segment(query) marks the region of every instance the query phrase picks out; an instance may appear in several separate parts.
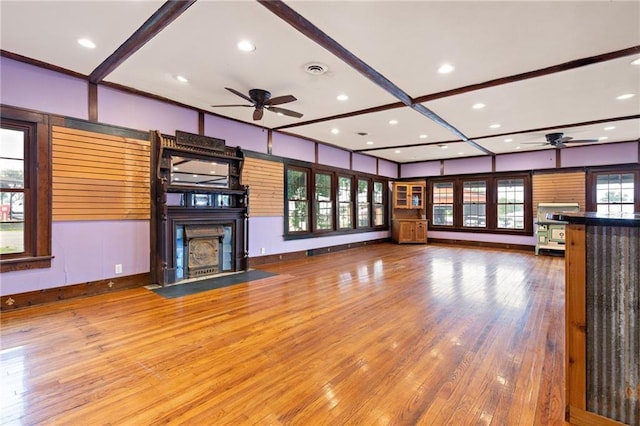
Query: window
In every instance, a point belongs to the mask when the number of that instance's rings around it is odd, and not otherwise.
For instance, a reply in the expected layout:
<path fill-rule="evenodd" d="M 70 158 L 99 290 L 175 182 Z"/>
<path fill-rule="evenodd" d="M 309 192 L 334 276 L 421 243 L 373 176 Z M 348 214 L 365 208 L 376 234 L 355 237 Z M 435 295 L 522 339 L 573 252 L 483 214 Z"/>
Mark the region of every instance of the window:
<path fill-rule="evenodd" d="M 533 223 L 531 201 L 531 179 L 529 174 L 521 173 L 517 174 L 503 174 L 440 178 L 430 178 L 431 198 L 431 206 L 427 211 L 430 216 L 429 227 L 435 229 L 472 232 L 493 232 L 532 235 L 533 231 Z"/>
<path fill-rule="evenodd" d="M 626 173 L 624 174 L 614 174 L 598 175 L 596 178 L 596 209 L 597 213 L 624 212 L 632 213 L 634 210 L 634 177 L 632 173 Z"/>
<path fill-rule="evenodd" d="M 433 209 L 432 222 L 434 225 L 453 226 L 453 216 L 454 212 L 453 208 L 454 204 L 453 193 L 453 182 L 434 182 L 432 191 L 433 197 Z"/>
<path fill-rule="evenodd" d="M 288 232 L 299 232 L 308 231 L 309 203 L 307 196 L 307 189 L 308 171 L 290 168 L 287 171 L 287 198 Z"/>
<path fill-rule="evenodd" d="M 384 184 L 381 182 L 374 182 L 373 189 L 373 226 L 383 226 L 385 218 L 384 211 Z"/>
<path fill-rule="evenodd" d="M 338 179 L 338 229 L 349 229 L 353 228 L 353 212 L 352 189 L 352 178 L 341 176 Z"/>
<path fill-rule="evenodd" d="M 370 209 L 369 196 L 369 180 L 358 179 L 358 189 L 357 193 L 358 209 L 358 221 L 357 223 L 358 227 L 370 227 L 370 214 L 369 207 Z"/>
<path fill-rule="evenodd" d="M 523 179 L 499 179 L 497 183 L 497 227 L 507 229 L 525 229 L 525 218 L 524 214 L 525 208 L 524 204 L 525 196 L 525 188 Z"/>
<path fill-rule="evenodd" d="M 463 182 L 463 225 L 466 227 L 486 227 L 486 181 L 471 181 L 469 182 Z"/>
<path fill-rule="evenodd" d="M 315 201 L 316 203 L 315 210 L 316 215 L 315 226 L 315 230 L 329 230 L 333 229 L 333 217 L 332 178 L 332 174 L 319 173 L 315 173 Z"/>
<path fill-rule="evenodd" d="M 51 259 L 51 190 L 50 165 L 51 161 L 48 125 L 48 116 L 2 105 L 0 112 L 1 117 L 0 136 L 0 264 L 2 272 L 29 269 L 50 267 Z"/>
<path fill-rule="evenodd" d="M 589 171 L 587 175 L 587 210 L 602 213 L 631 213 L 640 211 L 640 171 L 636 168 L 605 169 Z"/>
<path fill-rule="evenodd" d="M 388 190 L 388 181 L 382 178 L 349 171 L 292 160 L 285 167 L 285 182 L 286 194 L 284 219 L 285 239 L 313 238 L 317 236 L 336 235 L 382 230 L 388 227 L 388 220 L 385 212 L 388 208 Z"/>

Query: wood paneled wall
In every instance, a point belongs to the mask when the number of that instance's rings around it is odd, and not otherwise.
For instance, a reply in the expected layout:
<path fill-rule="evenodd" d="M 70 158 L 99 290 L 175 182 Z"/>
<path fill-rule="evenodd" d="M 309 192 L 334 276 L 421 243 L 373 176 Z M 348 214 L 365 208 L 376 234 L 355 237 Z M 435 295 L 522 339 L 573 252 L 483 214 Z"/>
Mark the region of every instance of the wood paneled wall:
<path fill-rule="evenodd" d="M 284 216 L 284 167 L 283 163 L 247 157 L 244 163 L 242 177 L 242 185 L 249 185 L 249 207 L 251 216 Z"/>
<path fill-rule="evenodd" d="M 586 209 L 586 196 L 585 171 L 578 172 L 539 174 L 534 174 L 532 181 L 533 203 L 533 215 L 535 220 L 537 213 L 537 207 L 538 203 L 548 203 L 575 202 L 579 203 L 581 211 Z"/>
<path fill-rule="evenodd" d="M 52 175 L 53 203 L 52 208 L 54 221 L 83 220 L 150 219 L 150 141 L 54 126 L 52 132 Z"/>

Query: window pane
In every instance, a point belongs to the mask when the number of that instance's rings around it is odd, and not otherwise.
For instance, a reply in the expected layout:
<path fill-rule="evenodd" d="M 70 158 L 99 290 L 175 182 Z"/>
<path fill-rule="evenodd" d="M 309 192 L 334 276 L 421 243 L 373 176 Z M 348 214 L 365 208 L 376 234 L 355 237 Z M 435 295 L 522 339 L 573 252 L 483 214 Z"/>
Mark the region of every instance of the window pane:
<path fill-rule="evenodd" d="M 308 220 L 309 208 L 307 197 L 307 178 L 308 172 L 300 170 L 287 169 L 287 188 L 288 210 L 288 232 L 300 232 L 309 230 Z"/>
<path fill-rule="evenodd" d="M 369 181 L 358 179 L 358 192 L 357 196 L 358 204 L 358 227 L 370 227 L 370 218 L 369 193 Z"/>
<path fill-rule="evenodd" d="M 25 135 L 24 131 L 2 128 L 0 132 L 0 186 L 1 190 L 0 195 L 0 254 L 24 253 L 25 249 L 25 212 L 24 208 L 25 194 L 25 166 L 24 155 Z"/>
<path fill-rule="evenodd" d="M 503 180 L 498 180 L 497 193 L 498 198 L 497 209 L 498 228 L 509 229 L 524 229 L 525 225 L 524 220 L 524 179 L 505 179 Z"/>
<path fill-rule="evenodd" d="M 343 229 L 348 228 L 353 228 L 352 217 L 352 207 L 351 203 L 339 203 L 339 228 Z"/>
<path fill-rule="evenodd" d="M 486 227 L 486 181 L 475 181 L 471 182 L 463 182 L 463 225 L 466 227 Z"/>
<path fill-rule="evenodd" d="M 288 227 L 290 232 L 308 231 L 308 212 L 307 207 L 308 205 L 306 201 L 289 201 L 288 206 L 289 207 L 288 212 Z"/>
<path fill-rule="evenodd" d="M 454 188 L 453 182 L 438 182 L 433 184 L 433 225 L 440 225 L 453 226 L 453 186 Z"/>
<path fill-rule="evenodd" d="M 332 218 L 333 216 L 333 208 L 331 184 L 332 175 L 319 173 L 315 175 L 315 188 L 316 210 L 316 229 L 324 230 L 333 228 Z"/>
<path fill-rule="evenodd" d="M 374 182 L 373 189 L 373 226 L 380 226 L 384 225 L 385 215 L 384 217 L 383 194 L 383 190 L 384 186 L 382 182 Z"/>

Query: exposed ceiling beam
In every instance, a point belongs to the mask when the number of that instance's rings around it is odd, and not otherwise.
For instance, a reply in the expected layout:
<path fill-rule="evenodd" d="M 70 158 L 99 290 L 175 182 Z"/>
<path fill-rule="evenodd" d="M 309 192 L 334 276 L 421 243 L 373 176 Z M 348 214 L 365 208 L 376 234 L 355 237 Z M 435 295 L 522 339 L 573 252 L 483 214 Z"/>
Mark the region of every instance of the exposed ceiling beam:
<path fill-rule="evenodd" d="M 336 41 L 280 0 L 256 0 L 262 5 L 310 39 L 330 52 L 374 83 L 399 100 L 405 105 L 415 110 L 456 135 L 476 148 L 489 155 L 495 155 L 492 152 L 472 141 L 452 125 L 424 106 L 416 103 L 408 94 L 369 65 L 356 56 Z"/>
<path fill-rule="evenodd" d="M 197 0 L 170 0 L 165 3 L 137 30 L 105 60 L 89 75 L 89 82 L 95 84 L 99 83 L 108 75 L 112 72 L 123 62 L 166 27 L 192 5 Z"/>

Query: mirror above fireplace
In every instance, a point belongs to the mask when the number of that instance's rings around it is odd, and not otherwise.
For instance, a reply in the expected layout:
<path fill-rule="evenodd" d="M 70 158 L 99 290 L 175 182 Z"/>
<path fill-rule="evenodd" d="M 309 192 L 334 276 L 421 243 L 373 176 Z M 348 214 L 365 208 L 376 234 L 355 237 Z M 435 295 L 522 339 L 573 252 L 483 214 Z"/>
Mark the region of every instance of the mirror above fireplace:
<path fill-rule="evenodd" d="M 229 164 L 220 160 L 214 161 L 187 157 L 179 155 L 171 155 L 171 162 L 170 185 L 195 185 L 200 187 L 221 188 L 229 188 Z"/>

